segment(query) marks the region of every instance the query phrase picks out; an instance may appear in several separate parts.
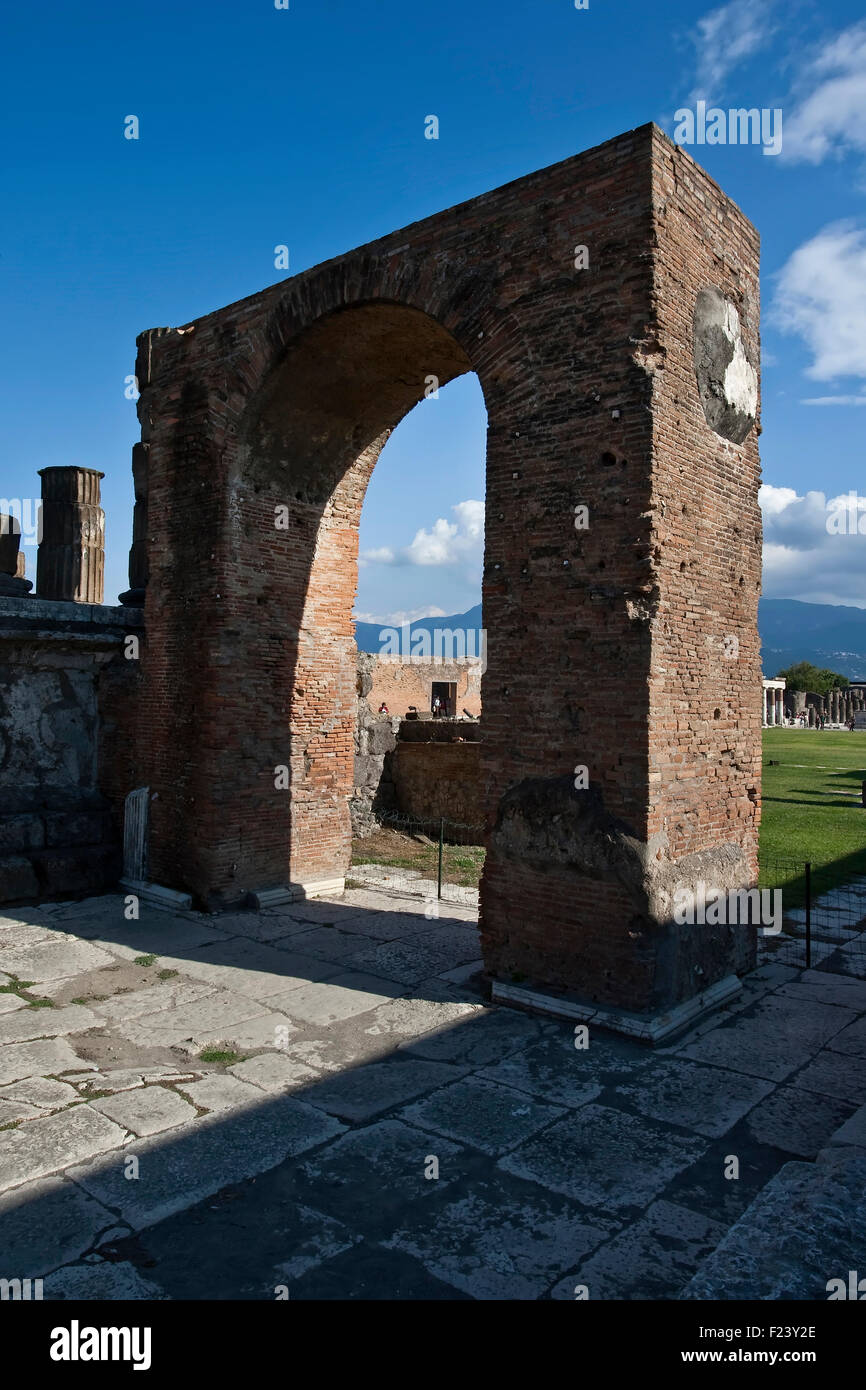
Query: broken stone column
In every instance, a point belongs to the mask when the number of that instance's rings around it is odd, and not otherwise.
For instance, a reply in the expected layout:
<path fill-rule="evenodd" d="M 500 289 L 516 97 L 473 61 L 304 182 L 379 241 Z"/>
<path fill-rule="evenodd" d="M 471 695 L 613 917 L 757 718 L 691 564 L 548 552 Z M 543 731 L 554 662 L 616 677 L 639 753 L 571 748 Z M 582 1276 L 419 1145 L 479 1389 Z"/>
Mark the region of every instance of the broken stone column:
<path fill-rule="evenodd" d="M 141 607 L 144 603 L 148 574 L 148 564 L 146 543 L 147 523 L 147 444 L 137 442 L 132 449 L 132 466 L 135 500 L 133 515 L 133 538 L 129 556 L 129 589 L 119 596 L 120 603 L 129 606 Z"/>
<path fill-rule="evenodd" d="M 25 559 L 20 550 L 20 524 L 14 516 L 0 513 L 0 596 L 28 597 L 33 584 L 25 578 Z"/>
<path fill-rule="evenodd" d="M 42 538 L 38 548 L 37 571 L 37 596 L 41 598 L 98 604 L 104 601 L 104 550 L 105 518 L 100 503 L 100 482 L 104 474 L 96 470 L 70 466 L 42 468 Z"/>

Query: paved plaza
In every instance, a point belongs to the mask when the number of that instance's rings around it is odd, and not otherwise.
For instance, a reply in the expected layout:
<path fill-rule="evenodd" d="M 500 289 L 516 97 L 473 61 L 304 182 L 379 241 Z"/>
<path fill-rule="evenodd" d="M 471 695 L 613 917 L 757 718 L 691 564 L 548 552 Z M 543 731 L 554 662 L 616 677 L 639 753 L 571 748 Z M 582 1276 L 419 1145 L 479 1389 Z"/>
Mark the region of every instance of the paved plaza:
<path fill-rule="evenodd" d="M 45 1299 L 572 1299 L 776 1298 L 825 1299 L 827 1281 L 866 1266 L 866 987 L 862 941 L 854 936 L 810 971 L 767 961 L 747 979 L 737 1001 L 659 1049 L 487 1003 L 474 910 L 469 902 L 434 907 L 409 891 L 363 884 L 334 899 L 214 917 L 142 906 L 139 920 L 126 920 L 123 896 L 8 910 L 0 919 L 0 1278 L 42 1278 Z"/>

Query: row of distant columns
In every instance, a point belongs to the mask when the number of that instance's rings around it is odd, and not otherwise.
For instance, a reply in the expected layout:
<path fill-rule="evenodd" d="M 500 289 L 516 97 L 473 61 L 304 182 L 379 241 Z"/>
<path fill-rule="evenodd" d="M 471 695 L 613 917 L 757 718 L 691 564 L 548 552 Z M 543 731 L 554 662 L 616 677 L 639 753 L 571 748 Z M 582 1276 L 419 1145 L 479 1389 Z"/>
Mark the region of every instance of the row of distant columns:
<path fill-rule="evenodd" d="M 764 703 L 764 716 L 763 721 L 766 726 L 780 725 L 784 723 L 784 693 L 783 688 L 763 687 Z"/>
<path fill-rule="evenodd" d="M 37 553 L 36 596 L 42 599 L 102 604 L 104 595 L 105 514 L 100 504 L 100 483 L 104 474 L 96 470 L 72 466 L 40 469 L 42 488 L 41 526 Z M 20 519 L 0 513 L 0 596 L 28 597 L 33 586 L 26 577 L 24 556 L 20 549 L 21 537 Z"/>

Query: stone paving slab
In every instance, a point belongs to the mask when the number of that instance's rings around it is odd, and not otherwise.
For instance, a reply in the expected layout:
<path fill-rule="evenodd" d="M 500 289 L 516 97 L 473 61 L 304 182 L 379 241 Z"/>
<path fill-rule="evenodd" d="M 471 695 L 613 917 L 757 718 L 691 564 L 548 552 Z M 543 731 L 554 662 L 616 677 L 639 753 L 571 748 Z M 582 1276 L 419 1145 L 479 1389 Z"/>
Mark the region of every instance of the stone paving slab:
<path fill-rule="evenodd" d="M 536 1042 L 561 1026 L 520 1012 L 505 1009 L 487 1010 L 480 1014 L 474 1014 L 466 1020 L 457 1020 L 444 1027 L 401 1045 L 399 1055 L 419 1057 L 434 1061 L 444 1061 L 472 1067 L 479 1067 L 500 1061 L 504 1057 Z"/>
<path fill-rule="evenodd" d="M 389 1249 L 400 1249 L 418 1258 L 431 1273 L 477 1299 L 492 1300 L 538 1299 L 567 1266 L 578 1272 L 588 1253 L 608 1237 L 616 1225 L 593 1214 L 581 1211 L 559 1195 L 497 1176 L 474 1183 L 471 1193 L 431 1204 L 382 1243 Z M 406 1216 L 413 1217 L 412 1207 L 407 1207 Z"/>
<path fill-rule="evenodd" d="M 699 1263 L 714 1250 L 726 1232 L 726 1227 L 674 1202 L 660 1200 L 653 1203 L 639 1220 L 605 1244 L 588 1259 L 580 1263 L 573 1274 L 558 1282 L 551 1294 L 552 1299 L 572 1301 L 577 1297 L 576 1288 L 584 1285 L 589 1300 L 658 1300 L 676 1297 Z"/>
<path fill-rule="evenodd" d="M 322 1212 L 306 1206 L 298 1206 L 296 1216 L 298 1227 L 292 1238 L 293 1257 L 274 1267 L 274 1285 L 293 1282 L 328 1260 L 351 1248 L 363 1238 L 343 1224 Z"/>
<path fill-rule="evenodd" d="M 158 1084 L 140 1090 L 120 1092 L 112 1096 L 92 1101 L 92 1107 L 136 1136 L 147 1136 L 188 1122 L 195 1118 L 195 1109 L 176 1092 Z"/>
<path fill-rule="evenodd" d="M 849 1055 L 845 1056 L 828 1048 L 818 1053 L 814 1059 L 792 1077 L 790 1084 L 795 1087 L 848 1101 L 853 1104 L 860 1105 L 866 1102 L 866 1056 Z"/>
<path fill-rule="evenodd" d="M 91 1300 L 115 1302 L 119 1301 L 144 1300 L 153 1301 L 164 1300 L 169 1297 L 155 1284 L 141 1275 L 132 1264 L 108 1262 L 94 1258 L 94 1262 L 67 1266 L 48 1275 L 44 1281 L 43 1296 L 46 1301 Z"/>
<path fill-rule="evenodd" d="M 368 1013 L 402 993 L 400 986 L 391 981 L 347 970 L 324 982 L 307 984 L 284 995 L 274 996 L 270 1001 L 296 1021 L 324 1026 L 361 1014 Z"/>
<path fill-rule="evenodd" d="M 61 1170 L 92 1156 L 120 1146 L 124 1142 L 125 1131 L 88 1105 L 84 1104 L 30 1121 L 17 1129 L 6 1132 L 0 1151 L 0 1191 Z"/>
<path fill-rule="evenodd" d="M 326 1078 L 307 1095 L 311 1103 L 345 1120 L 356 1122 L 368 1120 L 422 1093 L 460 1078 L 462 1069 L 447 1064 L 416 1059 L 389 1059 Z"/>
<path fill-rule="evenodd" d="M 276 918 L 261 912 L 239 912 L 218 915 L 215 919 L 220 931 L 227 936 L 240 937 L 251 941 L 270 945 L 280 941 L 288 941 L 293 937 L 302 935 L 311 931 L 311 924 L 307 922 L 299 922 L 289 918 Z M 207 918 L 201 919 L 206 924 Z"/>
<path fill-rule="evenodd" d="M 4 968 L 17 977 L 39 983 L 77 975 L 90 970 L 112 965 L 115 958 L 85 941 L 67 940 L 26 947 L 13 948 L 3 953 Z"/>
<path fill-rule="evenodd" d="M 752 1010 L 712 1029 L 695 1042 L 684 1041 L 676 1050 L 677 1055 L 711 1063 L 736 1071 L 774 1081 L 782 1081 L 803 1065 L 819 1050 L 841 1034 L 856 1016 L 852 1010 L 804 999 L 794 1005 L 787 999 L 772 995 L 758 1001 Z"/>
<path fill-rule="evenodd" d="M 808 998 L 824 1003 L 839 1005 L 853 1009 L 858 1012 L 866 1012 L 866 982 L 847 975 L 839 975 L 827 971 L 807 970 L 796 980 L 782 985 L 778 991 L 778 996 L 796 999 Z"/>
<path fill-rule="evenodd" d="M 866 1018 L 861 1017 L 828 1040 L 827 1046 L 830 1050 L 848 1057 L 866 1058 Z"/>
<path fill-rule="evenodd" d="M 132 960 L 139 955 L 152 954 L 161 959 L 165 955 L 190 952 L 228 941 L 231 937 L 215 927 L 168 916 L 161 913 L 157 917 L 165 917 L 166 921 L 148 922 L 143 921 L 135 922 L 119 921 L 114 931 L 108 931 L 103 923 L 99 931 L 90 935 L 82 929 L 80 936 L 122 960 Z"/>
<path fill-rule="evenodd" d="M 75 1070 L 82 1070 L 82 1061 L 65 1040 L 58 1039 L 9 1044 L 0 1050 L 0 1085 L 17 1081 L 30 1076 L 44 1077 Z"/>
<path fill-rule="evenodd" d="M 306 955 L 343 964 L 347 958 L 356 954 L 366 945 L 367 938 L 345 927 L 318 926 L 306 929 L 303 933 L 295 935 L 291 938 L 291 948 Z"/>
<path fill-rule="evenodd" d="M 441 1134 L 454 1141 L 496 1156 L 507 1152 L 566 1113 L 563 1108 L 539 1102 L 511 1088 L 471 1076 L 437 1090 L 399 1112 L 398 1118 L 421 1129 Z"/>
<path fill-rule="evenodd" d="M 678 1174 L 699 1158 L 706 1148 L 706 1141 L 696 1136 L 677 1134 L 647 1119 L 639 1126 L 625 1113 L 591 1102 L 548 1128 L 499 1160 L 499 1168 L 570 1197 L 589 1208 L 614 1209 L 645 1206 Z"/>
<path fill-rule="evenodd" d="M 639 1078 L 648 1073 L 650 1058 L 648 1052 L 607 1039 L 594 1039 L 587 1049 L 575 1049 L 573 1031 L 566 1025 L 556 1025 L 557 1033 L 511 1053 L 495 1064 L 484 1067 L 479 1073 L 481 1077 L 506 1084 L 535 1097 L 572 1108 L 577 1108 L 597 1098 L 606 1084 L 615 1084 L 631 1077 Z"/>
<path fill-rule="evenodd" d="M 46 1112 L 24 1100 L 10 1100 L 0 1097 L 0 1129 L 27 1120 L 40 1117 Z"/>
<path fill-rule="evenodd" d="M 208 1111 L 218 1112 L 265 1103 L 261 1090 L 234 1075 L 214 1074 L 182 1087 L 183 1095 L 188 1096 L 194 1105 Z"/>
<path fill-rule="evenodd" d="M 256 1086 L 267 1092 L 300 1091 L 319 1080 L 319 1073 L 311 1067 L 290 1057 L 277 1053 L 266 1053 L 247 1059 L 228 1068 L 230 1075 Z"/>
<path fill-rule="evenodd" d="M 617 1094 L 642 1115 L 683 1127 L 709 1137 L 718 1137 L 727 1131 L 774 1089 L 771 1082 L 680 1059 L 658 1060 L 651 1067 L 645 1068 L 634 1082 L 617 1085 Z"/>
<path fill-rule="evenodd" d="M 775 1175 L 685 1287 L 680 1297 L 691 1300 L 828 1300 L 828 1280 L 838 1277 L 847 1282 L 849 1271 L 863 1269 L 863 1233 L 866 1228 L 866 1157 L 858 1158 L 837 1169 L 827 1169 L 815 1163 L 789 1162 Z"/>
<path fill-rule="evenodd" d="M 171 1133 L 142 1140 L 124 1153 L 134 1152 L 139 1159 L 141 1180 L 127 1181 L 120 1156 L 71 1169 L 66 1175 L 138 1231 L 183 1211 L 227 1186 L 258 1175 L 290 1158 L 325 1143 L 343 1132 L 345 1127 L 331 1116 L 291 1097 L 268 1098 L 256 1107 L 200 1119 Z"/>
<path fill-rule="evenodd" d="M 0 1019 L 0 1047 L 15 1042 L 82 1032 L 94 1027 L 103 1027 L 103 1020 L 85 1006 L 71 1005 L 64 1008 L 31 1008 Z"/>
<path fill-rule="evenodd" d="M 197 1078 L 198 1073 L 190 1072 L 180 1072 L 175 1067 L 162 1066 L 144 1066 L 137 1068 L 122 1068 L 87 1074 L 79 1080 L 75 1079 L 76 1084 L 88 1091 L 107 1091 L 113 1094 L 139 1089 L 152 1082 L 174 1084 L 181 1080 L 190 1081 Z"/>
<path fill-rule="evenodd" d="M 26 1001 L 11 993 L 4 993 L 0 995 L 0 1015 L 4 1015 L 18 1010 L 26 1006 Z"/>
<path fill-rule="evenodd" d="M 121 1022 L 180 1007 L 206 997 L 216 992 L 215 987 L 199 980 L 179 979 L 156 982 L 143 989 L 131 991 L 88 1005 L 100 1019 L 112 1022 Z"/>
<path fill-rule="evenodd" d="M 5 968 L 13 975 L 18 974 L 13 966 L 7 963 L 13 951 L 28 949 L 32 947 L 75 943 L 75 936 L 64 931 L 59 927 L 54 927 L 41 923 L 21 921 L 5 918 L 0 920 L 0 948 Z"/>
<path fill-rule="evenodd" d="M 184 1041 L 175 1045 L 195 1056 L 205 1048 L 219 1045 L 235 1051 L 265 1048 L 283 1048 L 290 1037 L 299 1031 L 284 1013 L 271 1012 L 257 1015 L 249 1019 L 223 1025 L 216 1031 L 212 1028 L 201 1032 L 189 1041 Z"/>
<path fill-rule="evenodd" d="M 299 1165 L 299 1176 L 306 1181 L 297 1190 L 312 1202 L 314 1193 L 327 1194 L 327 1210 L 355 1229 L 366 1233 L 380 1231 L 407 1209 L 434 1196 L 436 1192 L 464 1178 L 473 1168 L 464 1148 L 442 1137 L 425 1133 L 396 1119 L 385 1119 L 349 1132 Z M 437 1177 L 428 1176 L 434 1169 L 430 1159 L 436 1159 Z"/>
<path fill-rule="evenodd" d="M 260 1000 L 301 987 L 312 981 L 324 980 L 338 973 L 340 969 L 338 965 L 294 952 L 282 952 L 273 947 L 238 938 L 234 938 L 194 953 L 162 956 L 163 964 L 180 970 L 184 975 Z"/>
<path fill-rule="evenodd" d="M 388 942 L 363 948 L 346 962 L 355 969 L 362 970 L 409 985 L 416 985 L 425 979 L 457 964 L 476 959 L 478 955 L 478 933 L 472 927 L 460 925 L 435 929 L 420 933 L 408 941 Z"/>
<path fill-rule="evenodd" d="M 34 1278 L 43 1276 L 56 1267 L 76 1260 L 96 1242 L 100 1234 L 116 1225 L 115 1217 L 108 1209 L 67 1178 L 51 1177 L 30 1181 L 0 1196 L 0 1229 L 2 1233 L 2 1252 L 3 1274 L 7 1277 Z"/>
<path fill-rule="evenodd" d="M 225 991 L 216 991 L 190 1004 L 115 1023 L 116 1030 L 132 1042 L 145 1046 L 170 1047 L 183 1041 L 201 1036 L 219 1034 L 226 1026 L 259 1016 L 265 1012 L 264 1006 L 247 997 Z"/>
<path fill-rule="evenodd" d="M 758 1142 L 774 1146 L 787 1154 L 807 1158 L 814 1158 L 831 1136 L 853 1112 L 853 1106 L 840 1099 L 807 1093 L 793 1086 L 783 1086 L 771 1094 L 751 1111 L 746 1120 L 747 1130 Z"/>
<path fill-rule="evenodd" d="M 79 1095 L 75 1088 L 68 1083 L 40 1077 L 32 1077 L 0 1088 L 0 1101 L 23 1101 L 46 1114 L 79 1100 Z"/>
<path fill-rule="evenodd" d="M 455 1000 L 446 988 L 432 988 L 428 986 L 423 998 L 401 996 L 379 1006 L 372 1013 L 365 1031 L 370 1036 L 390 1037 L 395 1045 L 408 1038 L 419 1038 L 425 1035 L 436 1034 L 454 1024 L 464 1025 L 484 1013 L 484 1008 L 478 1000 Z"/>

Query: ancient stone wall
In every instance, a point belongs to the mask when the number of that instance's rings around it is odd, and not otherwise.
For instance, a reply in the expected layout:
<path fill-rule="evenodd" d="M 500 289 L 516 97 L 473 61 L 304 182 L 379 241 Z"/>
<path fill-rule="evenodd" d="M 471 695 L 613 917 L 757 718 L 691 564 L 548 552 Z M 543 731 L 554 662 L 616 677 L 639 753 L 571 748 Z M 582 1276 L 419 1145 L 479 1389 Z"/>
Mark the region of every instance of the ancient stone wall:
<path fill-rule="evenodd" d="M 478 843 L 484 823 L 484 810 L 482 793 L 480 744 L 476 742 L 401 742 L 397 744 L 392 766 L 398 810 L 404 815 L 423 821 L 435 822 L 440 819 L 479 828 Z"/>
<path fill-rule="evenodd" d="M 0 598 L 0 865 L 0 902 L 99 891 L 114 884 L 118 875 L 122 798 L 129 773 L 122 765 L 118 748 L 106 740 L 105 709 L 107 686 L 114 693 L 135 683 L 139 670 L 124 657 L 125 638 L 140 624 L 140 616 L 119 608 L 26 598 Z M 104 780 L 118 782 L 114 798 L 107 796 Z M 127 754 L 134 742 L 126 730 Z"/>

